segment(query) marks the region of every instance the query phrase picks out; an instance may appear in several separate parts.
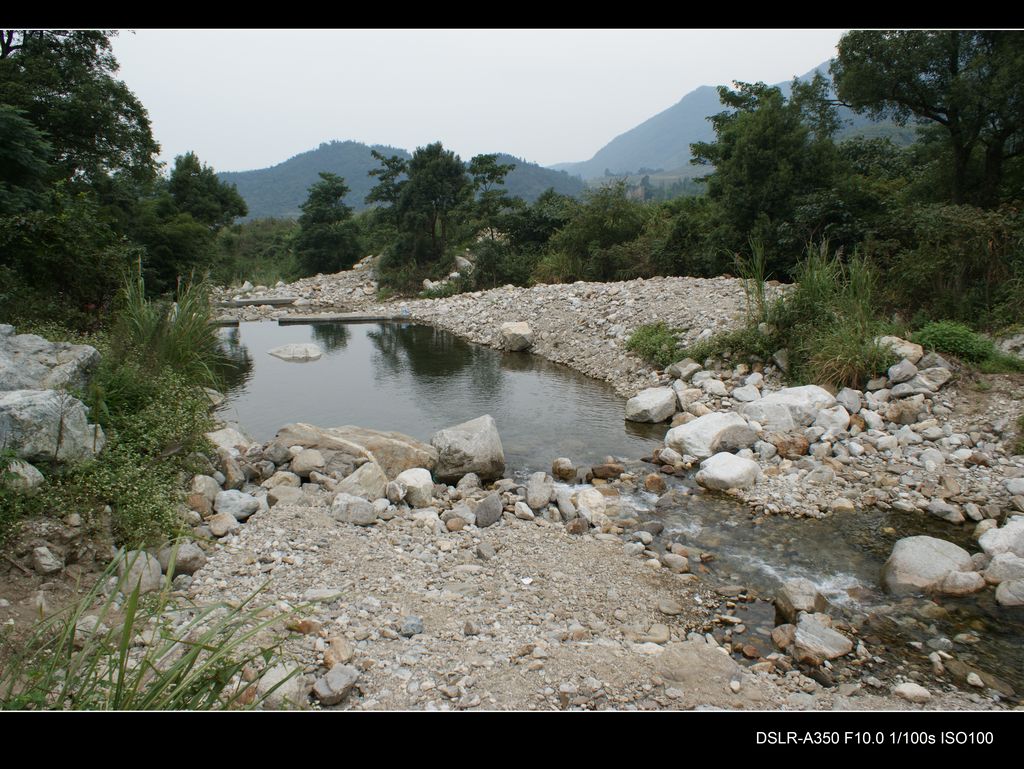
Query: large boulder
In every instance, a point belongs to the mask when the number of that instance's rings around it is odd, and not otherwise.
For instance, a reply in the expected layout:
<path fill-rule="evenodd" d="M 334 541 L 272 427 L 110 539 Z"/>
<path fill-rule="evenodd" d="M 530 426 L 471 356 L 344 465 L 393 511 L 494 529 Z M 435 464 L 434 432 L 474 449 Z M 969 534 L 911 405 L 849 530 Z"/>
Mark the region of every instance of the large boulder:
<path fill-rule="evenodd" d="M 11 462 L 6 468 L 7 478 L 4 478 L 3 460 L 0 460 L 0 484 L 1 484 L 27 495 L 32 495 L 36 493 L 46 480 L 36 467 L 25 461 L 18 459 Z"/>
<path fill-rule="evenodd" d="M 84 389 L 100 358 L 98 351 L 91 346 L 49 341 L 34 334 L 14 334 L 14 327 L 0 323 L 0 391 L 33 389 L 40 390 L 69 389 Z"/>
<path fill-rule="evenodd" d="M 766 429 L 784 432 L 791 430 L 793 425 L 787 423 L 780 406 L 788 412 L 795 425 L 806 426 L 812 424 L 822 409 L 830 409 L 837 404 L 836 399 L 827 390 L 815 385 L 786 388 L 766 395 L 759 400 L 739 406 L 736 411 L 750 419 L 759 422 Z"/>
<path fill-rule="evenodd" d="M 701 463 L 701 468 L 696 475 L 695 479 L 698 484 L 706 488 L 717 490 L 740 489 L 754 485 L 761 478 L 761 471 L 759 466 L 755 461 L 726 452 L 719 452 Z"/>
<path fill-rule="evenodd" d="M 922 358 L 924 351 L 922 346 L 896 336 L 882 336 L 874 339 L 874 343 L 880 347 L 889 350 L 894 354 L 909 361 L 910 363 L 915 364 Z"/>
<path fill-rule="evenodd" d="M 443 482 L 456 481 L 470 472 L 475 473 L 482 479 L 493 479 L 501 476 L 505 467 L 504 453 L 494 419 L 488 414 L 458 425 L 438 431 L 431 439 L 431 445 L 437 450 L 437 462 L 434 469 L 436 478 Z"/>
<path fill-rule="evenodd" d="M 205 437 L 218 449 L 224 450 L 230 453 L 244 453 L 257 443 L 237 425 L 229 424 L 217 430 L 206 433 Z"/>
<path fill-rule="evenodd" d="M 645 389 L 627 401 L 625 408 L 625 419 L 631 421 L 656 423 L 664 421 L 671 417 L 676 411 L 676 392 L 670 387 L 657 387 Z"/>
<path fill-rule="evenodd" d="M 705 459 L 720 451 L 732 451 L 752 446 L 758 438 L 742 416 L 733 412 L 713 412 L 669 430 L 665 437 L 666 445 L 682 454 L 689 454 L 700 459 Z"/>
<path fill-rule="evenodd" d="M 402 433 L 379 431 L 350 425 L 332 428 L 322 428 L 304 423 L 292 423 L 281 428 L 275 436 L 274 444 L 287 447 L 297 446 L 347 454 L 357 457 L 373 460 L 382 468 L 389 478 L 393 478 L 405 470 L 418 467 L 433 470 L 437 461 L 437 449 Z"/>
<path fill-rule="evenodd" d="M 23 389 L 0 393 L 0 445 L 13 449 L 18 456 L 31 462 L 37 460 L 80 461 L 95 457 L 105 446 L 105 434 L 98 425 L 89 424 L 87 409 L 81 401 L 62 391 Z"/>
<path fill-rule="evenodd" d="M 513 351 L 521 351 L 530 348 L 534 342 L 534 334 L 530 325 L 526 322 L 506 322 L 501 325 L 500 330 L 501 347 Z"/>
<path fill-rule="evenodd" d="M 952 572 L 969 572 L 975 569 L 970 553 L 951 542 L 927 536 L 915 536 L 899 539 L 883 568 L 882 581 L 884 588 L 895 594 L 939 590 L 947 576 Z"/>

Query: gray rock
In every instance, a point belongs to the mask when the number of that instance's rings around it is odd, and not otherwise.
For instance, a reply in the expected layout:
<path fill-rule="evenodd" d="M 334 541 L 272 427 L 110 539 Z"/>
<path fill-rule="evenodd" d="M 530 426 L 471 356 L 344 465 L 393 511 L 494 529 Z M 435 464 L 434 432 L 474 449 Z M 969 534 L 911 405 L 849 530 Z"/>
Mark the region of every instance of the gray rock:
<path fill-rule="evenodd" d="M 166 573 L 170 566 L 170 562 L 173 554 L 175 559 L 173 577 L 184 575 L 191 576 L 206 564 L 207 557 L 200 547 L 193 542 L 184 542 L 179 545 L 175 554 L 173 546 L 162 548 L 158 553 L 158 560 L 162 570 Z"/>
<path fill-rule="evenodd" d="M 952 378 L 953 374 L 951 369 L 942 367 L 934 367 L 932 368 L 920 370 L 914 378 L 906 383 L 916 390 L 925 390 L 929 392 L 936 392 Z"/>
<path fill-rule="evenodd" d="M 120 588 L 121 592 L 127 595 L 138 587 L 140 594 L 160 590 L 163 584 L 162 571 L 160 564 L 157 558 L 144 551 L 135 550 L 124 553 L 117 566 L 118 575 L 121 579 Z"/>
<path fill-rule="evenodd" d="M 505 458 L 495 421 L 489 414 L 437 432 L 431 439 L 431 445 L 439 452 L 434 475 L 442 482 L 456 481 L 471 471 L 483 479 L 493 479 L 501 476 L 505 467 Z"/>
<path fill-rule="evenodd" d="M 4 446 L 14 450 L 17 456 L 30 462 L 41 460 L 67 462 L 81 461 L 93 458 L 102 451 L 106 439 L 101 426 L 88 424 L 88 411 L 81 401 L 65 392 L 53 390 L 36 390 L 24 389 L 0 393 L 0 437 Z"/>
<path fill-rule="evenodd" d="M 685 382 L 689 381 L 702 367 L 699 363 L 689 358 L 686 358 L 678 362 L 672 364 L 664 371 L 670 376 Z"/>
<path fill-rule="evenodd" d="M 268 350 L 268 354 L 287 362 L 309 362 L 319 360 L 322 356 L 322 351 L 317 345 L 310 343 L 291 343 Z"/>
<path fill-rule="evenodd" d="M 754 461 L 726 452 L 720 452 L 702 462 L 700 471 L 696 475 L 696 482 L 704 487 L 717 490 L 740 489 L 754 485 L 761 477 L 760 466 Z"/>
<path fill-rule="evenodd" d="M 418 616 L 414 615 L 409 615 L 402 618 L 398 631 L 400 636 L 407 637 L 411 637 L 415 635 L 424 633 L 424 627 L 422 619 Z"/>
<path fill-rule="evenodd" d="M 233 489 L 219 492 L 215 499 L 213 507 L 216 512 L 230 514 L 240 521 L 245 521 L 260 508 L 259 501 L 251 495 Z"/>
<path fill-rule="evenodd" d="M 502 501 L 500 495 L 496 493 L 492 493 L 482 499 L 477 505 L 474 511 L 477 526 L 482 528 L 489 527 L 501 519 L 503 507 Z"/>
<path fill-rule="evenodd" d="M 991 584 L 999 584 L 1005 581 L 1024 580 L 1024 558 L 1009 552 L 997 554 L 992 558 L 984 572 L 984 579 Z"/>
<path fill-rule="evenodd" d="M 278 710 L 283 709 L 300 709 L 307 707 L 310 688 L 308 680 L 301 673 L 302 667 L 297 662 L 282 662 L 267 670 L 257 683 L 256 691 L 264 709 Z"/>
<path fill-rule="evenodd" d="M 652 423 L 662 422 L 670 418 L 676 412 L 676 392 L 670 387 L 657 387 L 645 389 L 627 401 L 625 408 L 625 419 L 629 421 Z"/>
<path fill-rule="evenodd" d="M 744 386 L 735 388 L 730 395 L 734 400 L 745 403 L 754 401 L 760 399 L 761 395 L 757 387 L 749 384 Z"/>
<path fill-rule="evenodd" d="M 950 369 L 954 368 L 947 360 L 937 353 L 933 352 L 929 352 L 922 357 L 918 362 L 918 369 L 926 369 L 939 367 Z"/>
<path fill-rule="evenodd" d="M 382 468 L 375 462 L 368 462 L 362 465 L 336 485 L 336 491 L 355 496 L 359 496 L 369 500 L 375 500 L 386 496 L 388 479 Z"/>
<path fill-rule="evenodd" d="M 932 515 L 952 523 L 962 523 L 964 520 L 964 516 L 958 507 L 937 498 L 930 500 L 926 510 Z"/>
<path fill-rule="evenodd" d="M 292 473 L 304 477 L 309 477 L 310 473 L 315 471 L 319 472 L 323 472 L 326 464 L 323 454 L 319 451 L 315 449 L 304 449 L 291 460 L 290 467 Z"/>
<path fill-rule="evenodd" d="M 947 574 L 938 588 L 938 592 L 949 595 L 965 595 L 980 591 L 986 587 L 986 582 L 982 575 L 975 571 L 953 571 Z"/>
<path fill-rule="evenodd" d="M 575 506 L 572 501 L 572 493 L 567 489 L 561 488 L 555 490 L 556 500 L 556 504 L 560 513 L 565 520 L 571 520 L 577 516 L 577 512 Z"/>
<path fill-rule="evenodd" d="M 999 584 L 996 590 L 995 597 L 998 604 L 1005 606 L 1024 606 L 1024 579 L 1018 579 L 1005 581 Z"/>
<path fill-rule="evenodd" d="M 804 386 L 787 388 L 765 395 L 760 400 L 737 407 L 737 411 L 748 418 L 758 422 L 766 429 L 782 432 L 786 432 L 792 429 L 793 425 L 787 425 L 778 408 L 782 405 L 788 413 L 794 425 L 809 426 L 818 415 L 819 410 L 833 408 L 837 403 L 835 398 L 827 391 L 815 385 Z"/>
<path fill-rule="evenodd" d="M 197 475 L 193 478 L 191 488 L 192 492 L 203 494 L 212 505 L 221 489 L 220 484 L 213 478 L 207 475 Z"/>
<path fill-rule="evenodd" d="M 902 539 L 897 542 L 883 569 L 882 582 L 886 589 L 896 594 L 938 589 L 948 574 L 957 571 L 967 572 L 975 569 L 969 552 L 952 543 L 929 536 L 916 536 Z"/>
<path fill-rule="evenodd" d="M 534 510 L 541 510 L 546 508 L 551 499 L 553 488 L 553 479 L 544 472 L 537 472 L 530 475 L 527 489 L 527 504 Z"/>
<path fill-rule="evenodd" d="M 849 653 L 854 648 L 851 639 L 825 625 L 821 618 L 828 615 L 803 614 L 798 621 L 792 647 L 792 654 L 797 661 L 818 666 L 826 659 L 834 659 Z"/>
<path fill-rule="evenodd" d="M 502 347 L 512 351 L 520 351 L 525 350 L 533 346 L 534 342 L 534 335 L 529 323 L 520 321 L 522 322 L 506 322 L 501 325 L 499 333 Z"/>
<path fill-rule="evenodd" d="M 318 679 L 313 687 L 313 694 L 322 704 L 327 706 L 339 704 L 349 695 L 359 678 L 359 670 L 349 665 L 335 664 L 326 675 Z"/>
<path fill-rule="evenodd" d="M 1004 526 L 987 530 L 979 539 L 979 544 L 988 555 L 995 556 L 1001 553 L 1011 553 L 1020 557 L 1024 557 L 1024 516 L 1016 515 L 1008 520 Z"/>
<path fill-rule="evenodd" d="M 60 571 L 64 566 L 62 559 L 58 558 L 47 546 L 40 546 L 33 549 L 32 558 L 32 564 L 35 571 L 46 576 Z"/>
<path fill-rule="evenodd" d="M 0 391 L 29 390 L 84 390 L 100 358 L 98 351 L 91 346 L 49 341 L 34 334 L 14 334 L 12 327 L 6 326 L 12 333 L 0 334 Z"/>
<path fill-rule="evenodd" d="M 883 336 L 875 339 L 874 341 L 878 346 L 891 351 L 898 356 L 906 359 L 910 362 L 916 364 L 922 357 L 925 350 L 919 345 L 895 336 Z"/>
<path fill-rule="evenodd" d="M 337 492 L 333 500 L 330 514 L 335 520 L 355 525 L 366 526 L 372 525 L 378 518 L 372 504 L 365 499 L 343 492 Z"/>
<path fill-rule="evenodd" d="M 734 412 L 714 412 L 669 430 L 665 437 L 666 445 L 681 454 L 689 454 L 700 459 L 707 459 L 717 452 L 738 450 L 752 446 L 757 439 L 756 433 L 750 428 L 745 419 Z"/>
<path fill-rule="evenodd" d="M 851 414 L 855 414 L 859 412 L 863 404 L 863 396 L 862 392 L 848 387 L 845 387 L 837 393 L 836 400 Z"/>
<path fill-rule="evenodd" d="M 816 613 L 826 611 L 827 603 L 824 597 L 810 580 L 803 578 L 794 578 L 786 581 L 780 589 L 775 598 L 775 604 L 776 612 L 788 622 L 795 623 L 800 612 Z"/>
<path fill-rule="evenodd" d="M 17 459 L 10 462 L 6 469 L 7 473 L 6 483 L 7 487 L 26 495 L 34 495 L 45 482 L 45 478 L 37 468 L 24 460 Z M 0 479 L 3 479 L 3 461 L 0 459 Z"/>
<path fill-rule="evenodd" d="M 270 505 L 287 504 L 296 504 L 303 497 L 303 493 L 302 489 L 297 487 L 284 485 L 278 485 L 268 491 L 267 498 Z"/>
<path fill-rule="evenodd" d="M 414 468 L 404 471 L 394 480 L 405 487 L 406 491 L 404 496 L 405 500 L 411 507 L 422 508 L 431 506 L 434 489 L 434 483 L 429 470 L 422 468 Z"/>
<path fill-rule="evenodd" d="M 1024 477 L 1021 478 L 1007 479 L 1004 484 L 1008 493 L 1012 496 L 1024 495 Z"/>
<path fill-rule="evenodd" d="M 908 360 L 904 359 L 892 366 L 888 370 L 888 376 L 891 382 L 895 384 L 906 382 L 913 378 L 918 372 L 918 367 Z"/>

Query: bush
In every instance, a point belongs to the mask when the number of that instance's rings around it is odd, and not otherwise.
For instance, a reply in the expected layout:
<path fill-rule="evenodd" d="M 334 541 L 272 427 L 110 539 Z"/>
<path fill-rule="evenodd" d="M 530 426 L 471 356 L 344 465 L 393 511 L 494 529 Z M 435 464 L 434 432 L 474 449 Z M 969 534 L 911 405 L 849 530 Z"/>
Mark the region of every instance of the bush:
<path fill-rule="evenodd" d="M 980 336 L 965 325 L 954 321 L 940 321 L 927 324 L 913 335 L 913 341 L 929 349 L 950 354 L 967 361 L 978 363 L 991 357 L 995 351 L 994 343 L 990 340 Z"/>
<path fill-rule="evenodd" d="M 654 324 L 642 325 L 635 330 L 627 342 L 627 350 L 634 352 L 649 362 L 663 369 L 680 359 L 677 333 L 661 322 Z"/>
<path fill-rule="evenodd" d="M 241 676 L 244 667 L 262 665 L 264 672 L 275 664 L 280 644 L 262 645 L 255 643 L 255 636 L 288 616 L 251 605 L 259 592 L 237 606 L 220 604 L 183 611 L 170 602 L 169 579 L 157 596 L 142 596 L 122 579 L 104 598 L 103 593 L 115 573 L 123 552 L 79 601 L 62 612 L 36 624 L 28 638 L 16 642 L 6 637 L 0 650 L 0 709 L 47 710 L 210 710 L 253 706 L 264 699 L 255 695 L 261 674 L 248 681 Z M 96 617 L 94 632 L 84 632 L 82 620 L 87 616 Z M 151 641 L 143 645 L 137 642 L 140 633 L 151 634 Z M 118 592 L 126 596 L 123 607 L 118 607 Z M 179 619 L 188 617 L 175 628 L 172 618 Z"/>

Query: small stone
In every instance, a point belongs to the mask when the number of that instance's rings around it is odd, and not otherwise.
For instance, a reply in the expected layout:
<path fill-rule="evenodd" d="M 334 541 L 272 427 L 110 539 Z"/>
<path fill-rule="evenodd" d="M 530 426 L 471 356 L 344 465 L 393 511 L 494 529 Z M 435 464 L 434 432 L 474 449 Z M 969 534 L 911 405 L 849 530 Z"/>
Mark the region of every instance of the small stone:
<path fill-rule="evenodd" d="M 33 567 L 38 573 L 46 575 L 58 572 L 64 567 L 63 561 L 53 554 L 48 547 L 42 546 L 33 549 L 32 560 Z"/>
<path fill-rule="evenodd" d="M 421 618 L 415 615 L 409 615 L 403 618 L 398 630 L 399 634 L 405 637 L 411 637 L 424 632 L 424 626 Z"/>
<path fill-rule="evenodd" d="M 668 599 L 664 599 L 657 604 L 658 611 L 669 616 L 675 616 L 684 613 L 684 607 L 674 600 Z"/>
<path fill-rule="evenodd" d="M 336 705 L 347 697 L 358 680 L 360 671 L 350 665 L 336 665 L 329 670 L 327 674 L 316 681 L 313 688 L 313 693 L 323 705 Z"/>
<path fill-rule="evenodd" d="M 931 699 L 931 694 L 928 690 L 916 683 L 908 682 L 899 685 L 893 689 L 893 694 L 898 697 L 905 699 L 913 703 L 924 703 Z"/>

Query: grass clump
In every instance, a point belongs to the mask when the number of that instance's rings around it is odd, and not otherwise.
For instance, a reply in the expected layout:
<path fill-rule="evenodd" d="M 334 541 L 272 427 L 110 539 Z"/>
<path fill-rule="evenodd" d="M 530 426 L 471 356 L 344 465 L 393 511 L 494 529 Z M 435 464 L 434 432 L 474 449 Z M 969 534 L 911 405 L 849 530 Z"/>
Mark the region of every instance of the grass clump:
<path fill-rule="evenodd" d="M 279 643 L 260 645 L 255 637 L 287 616 L 253 605 L 259 590 L 237 606 L 222 604 L 182 609 L 171 603 L 169 577 L 158 594 L 141 596 L 138 585 L 127 584 L 129 569 L 117 580 L 117 564 L 126 558 L 122 550 L 93 587 L 79 601 L 58 614 L 37 623 L 26 639 L 0 638 L 0 709 L 25 710 L 213 710 L 255 706 L 274 690 L 258 697 L 256 688 L 261 675 L 242 677 L 243 668 L 261 666 L 267 671 L 279 655 Z"/>
<path fill-rule="evenodd" d="M 630 337 L 626 346 L 628 350 L 636 353 L 645 360 L 661 368 L 665 368 L 682 357 L 678 351 L 678 333 L 665 324 L 660 322 L 653 324 L 646 324 L 637 328 Z"/>
<path fill-rule="evenodd" d="M 964 324 L 953 321 L 945 320 L 927 324 L 913 335 L 913 341 L 929 349 L 953 355 L 963 360 L 976 363 L 989 359 L 995 352 L 995 346 L 992 341 L 977 334 Z"/>

